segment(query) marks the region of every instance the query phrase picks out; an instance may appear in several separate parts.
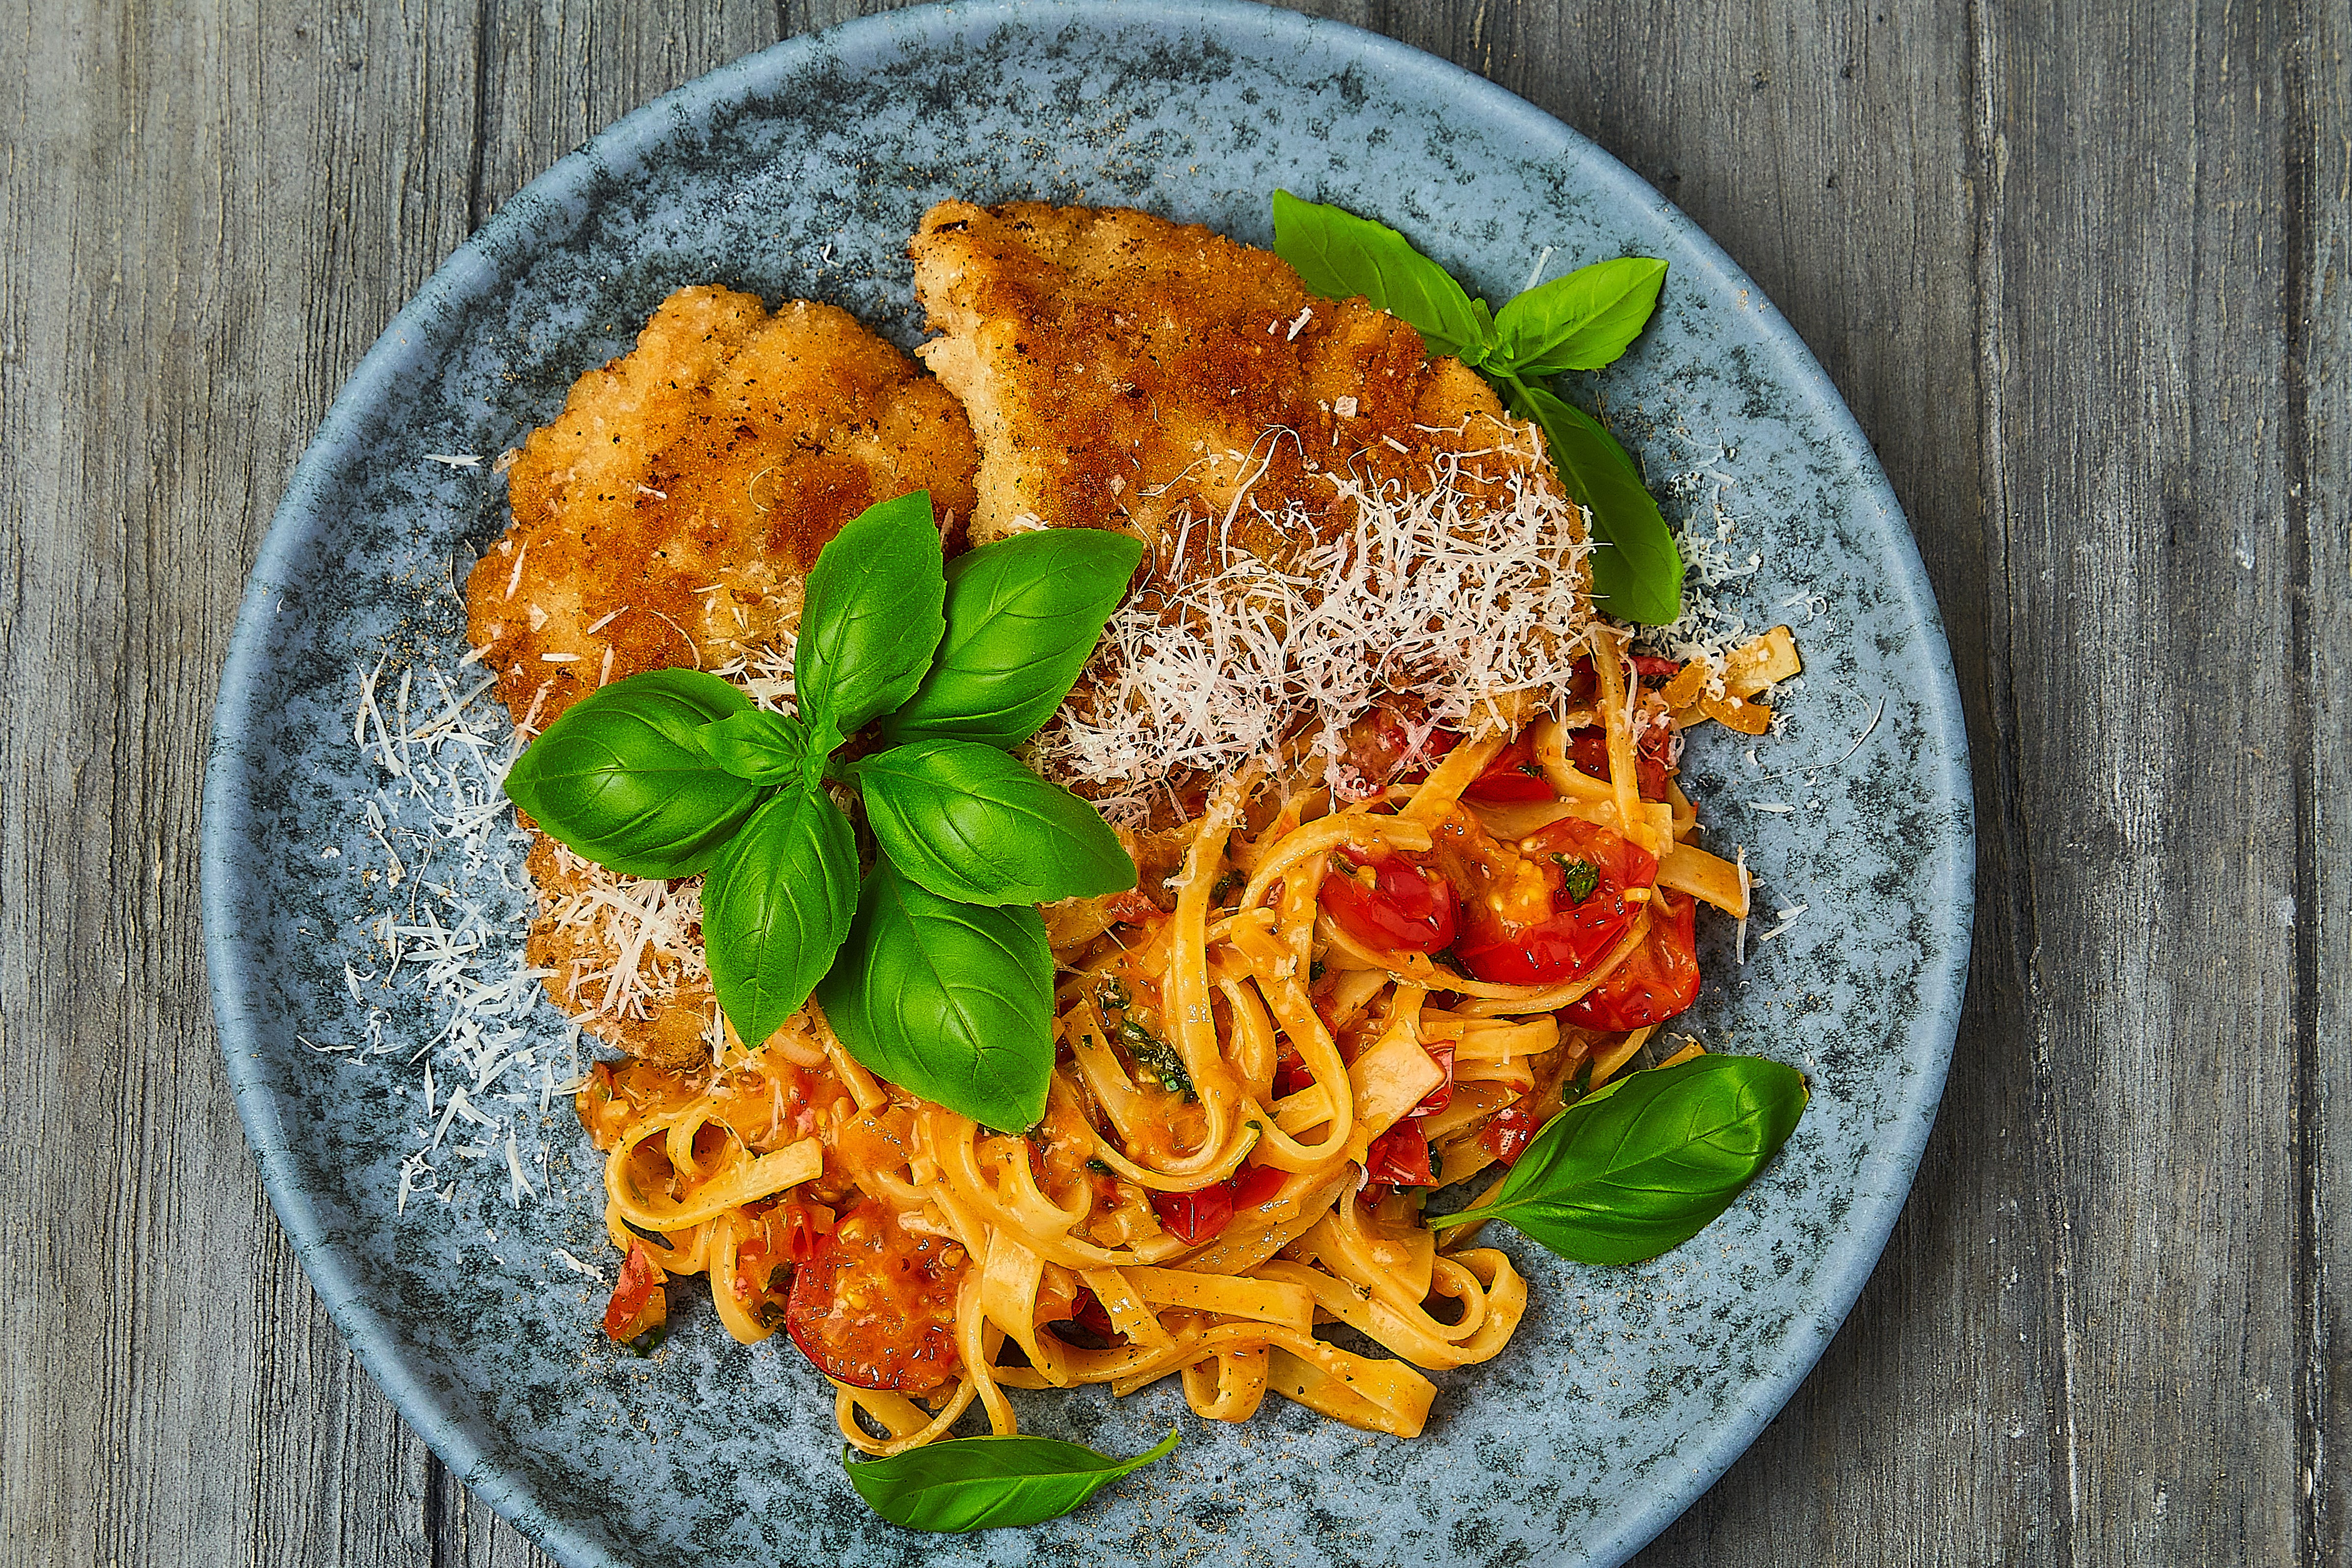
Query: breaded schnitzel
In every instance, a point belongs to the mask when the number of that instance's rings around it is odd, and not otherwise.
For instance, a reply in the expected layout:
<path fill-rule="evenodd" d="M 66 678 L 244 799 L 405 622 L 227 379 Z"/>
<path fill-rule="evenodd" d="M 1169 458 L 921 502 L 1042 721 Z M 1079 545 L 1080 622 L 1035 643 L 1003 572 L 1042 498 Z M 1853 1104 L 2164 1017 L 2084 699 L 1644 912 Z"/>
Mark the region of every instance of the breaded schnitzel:
<path fill-rule="evenodd" d="M 808 568 L 840 527 L 875 502 L 928 488 L 943 521 L 958 530 L 972 512 L 975 449 L 957 401 L 905 356 L 837 308 L 798 300 L 770 314 L 753 295 L 697 286 L 673 293 L 642 331 L 633 352 L 577 380 L 559 417 L 530 434 L 507 475 L 513 523 L 478 562 L 466 584 L 469 637 L 498 678 L 499 696 L 522 728 L 541 729 L 589 690 L 643 669 L 690 666 L 742 678 L 759 700 L 782 691 Z M 541 896 L 528 952 L 562 1008 L 631 1054 L 677 1066 L 709 1058 L 718 1014 L 700 949 L 698 881 L 643 882 L 585 862 L 540 835 L 526 865 Z"/>
<path fill-rule="evenodd" d="M 1484 380 L 1453 358 L 1430 358 L 1415 329 L 1363 301 L 1312 297 L 1286 262 L 1206 230 L 1132 211 L 945 202 L 927 213 L 911 245 L 918 291 L 940 336 L 917 352 L 965 405 L 982 448 L 974 543 L 1036 525 L 1115 528 L 1145 540 L 1150 563 L 1071 711 L 1046 734 L 1045 763 L 1099 797 L 1311 746 L 1339 769 L 1346 729 L 1380 700 L 1401 699 L 1423 721 L 1473 729 L 1561 684 L 1589 613 L 1583 518 L 1553 481 L 1534 427 L 1511 420 Z"/>
<path fill-rule="evenodd" d="M 557 419 L 530 434 L 507 476 L 513 524 L 476 564 L 467 582 L 468 635 L 499 680 L 499 695 L 518 721 L 541 727 L 597 686 L 645 669 L 687 666 L 718 671 L 787 637 L 798 620 L 804 573 L 839 528 L 875 502 L 928 488 L 942 518 L 959 526 L 971 516 L 975 455 L 969 426 L 955 399 L 897 350 L 833 306 L 794 300 L 770 316 L 756 297 L 716 287 L 687 287 L 663 301 L 629 353 L 580 377 Z"/>

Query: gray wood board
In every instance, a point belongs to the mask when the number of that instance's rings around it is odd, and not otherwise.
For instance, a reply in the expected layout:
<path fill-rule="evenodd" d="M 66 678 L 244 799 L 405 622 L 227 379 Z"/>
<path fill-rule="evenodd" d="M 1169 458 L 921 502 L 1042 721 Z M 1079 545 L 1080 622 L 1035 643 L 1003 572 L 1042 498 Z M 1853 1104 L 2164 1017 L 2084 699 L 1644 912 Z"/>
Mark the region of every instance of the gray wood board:
<path fill-rule="evenodd" d="M 1458 60 L 1586 131 L 1686 209 L 1748 268 L 1812 345 L 1882 454 L 1940 594 L 1972 729 L 1982 841 L 1977 960 L 1950 1089 L 1911 1205 L 1849 1325 L 1783 1416 L 1641 1563 L 2332 1563 L 2347 1550 L 2343 1487 L 2323 1457 L 2345 1451 L 2347 1237 L 2333 1205 L 2352 1163 L 2347 734 L 2352 734 L 2352 88 L 2342 6 L 2107 7 L 2064 21 L 1994 7 L 1367 0 L 1307 6 Z M 77 4 L 0 18 L 10 129 L 0 282 L 0 408 L 8 584 L 0 616 L 10 719 L 0 737 L 1 1268 L 16 1310 L 0 1412 L 0 1537 L 25 1563 L 522 1563 L 546 1561 L 456 1486 L 366 1381 L 316 1305 L 263 1202 L 218 1066 L 200 953 L 192 853 L 209 706 L 242 582 L 288 471 L 342 380 L 394 310 L 473 226 L 562 153 L 631 107 L 776 37 L 880 7 L 862 4 L 181 5 Z"/>

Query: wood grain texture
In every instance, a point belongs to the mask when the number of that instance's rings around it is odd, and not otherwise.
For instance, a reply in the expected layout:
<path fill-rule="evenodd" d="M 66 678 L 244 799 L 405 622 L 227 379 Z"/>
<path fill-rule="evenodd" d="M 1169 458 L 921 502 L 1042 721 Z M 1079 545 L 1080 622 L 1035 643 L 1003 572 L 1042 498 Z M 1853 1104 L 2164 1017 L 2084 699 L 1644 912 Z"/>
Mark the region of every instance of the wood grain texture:
<path fill-rule="evenodd" d="M 1819 355 L 1885 460 L 1939 592 L 1972 732 L 1982 846 L 1976 963 L 1948 1094 L 1911 1204 L 1854 1315 L 1788 1410 L 1707 1496 L 1638 1559 L 1643 1564 L 2337 1563 L 2352 1550 L 2337 1457 L 2352 1443 L 2352 1234 L 2341 1199 L 2352 1170 L 2352 18 L 2314 0 L 2218 9 L 2121 0 L 2057 20 L 2027 8 L 1788 0 L 1318 0 L 1295 7 L 1370 26 L 1477 70 L 1588 132 L 1687 210 L 1753 274 Z M 294 458 L 382 325 L 465 235 L 559 156 L 635 105 L 774 37 L 884 7 L 866 0 L 420 3 L 79 0 L 58 10 L 0 9 L 9 180 L 0 204 L 0 441 L 7 589 L 0 597 L 0 1269 L 16 1310 L 0 1406 L 0 1531 L 11 1563 L 519 1565 L 547 1561 L 455 1484 L 354 1367 L 269 1217 L 229 1102 L 206 1005 L 193 878 L 197 796 L 212 693 L 245 574 Z"/>

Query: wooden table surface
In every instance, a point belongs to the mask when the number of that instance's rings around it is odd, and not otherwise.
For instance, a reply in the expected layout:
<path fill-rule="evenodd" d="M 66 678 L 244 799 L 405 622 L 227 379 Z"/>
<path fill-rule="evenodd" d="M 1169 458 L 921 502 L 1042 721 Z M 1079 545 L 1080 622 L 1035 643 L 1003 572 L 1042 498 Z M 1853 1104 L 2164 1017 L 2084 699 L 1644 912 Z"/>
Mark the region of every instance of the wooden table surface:
<path fill-rule="evenodd" d="M 1480 72 L 1594 137 L 1713 233 L 1794 321 L 1874 442 L 1915 527 L 1949 629 L 1973 746 L 1981 847 L 1975 964 L 1948 1090 L 1909 1206 L 1853 1316 L 1786 1412 L 1641 1564 L 2310 1563 L 2346 1561 L 2352 1235 L 2337 1214 L 2352 1163 L 2347 792 L 2352 714 L 2346 256 L 2352 235 L 2352 18 L 2340 0 L 2209 5 L 1861 0 L 1331 0 L 1305 7 L 1377 29 Z M 223 1078 L 201 957 L 194 853 L 210 708 L 240 589 L 289 472 L 338 387 L 393 313 L 471 229 L 566 150 L 646 100 L 775 38 L 877 7 L 848 0 L 715 1 L 17 0 L 0 23 L 8 174 L 0 226 L 0 641 L 9 715 L 0 745 L 0 1268 L 7 1305 L 0 1408 L 0 1557 L 16 1563 L 521 1564 L 546 1561 L 452 1480 L 363 1375 L 314 1300 L 265 1201 Z"/>

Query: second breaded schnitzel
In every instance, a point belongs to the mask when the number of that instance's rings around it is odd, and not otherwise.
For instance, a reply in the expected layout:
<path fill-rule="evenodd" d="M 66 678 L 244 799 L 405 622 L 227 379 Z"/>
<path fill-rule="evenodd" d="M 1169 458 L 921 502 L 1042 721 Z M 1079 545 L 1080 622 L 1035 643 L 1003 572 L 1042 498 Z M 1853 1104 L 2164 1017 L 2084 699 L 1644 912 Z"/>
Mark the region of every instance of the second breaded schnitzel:
<path fill-rule="evenodd" d="M 958 531 L 971 513 L 976 453 L 958 402 L 904 355 L 838 309 L 800 300 L 770 314 L 753 295 L 700 286 L 673 293 L 648 321 L 631 353 L 578 378 L 557 418 L 530 435 L 508 473 L 512 525 L 480 558 L 466 584 L 469 637 L 498 679 L 499 694 L 523 730 L 541 730 L 589 690 L 645 669 L 691 666 L 734 677 L 767 703 L 784 691 L 807 569 L 841 527 L 875 502 L 929 489 L 943 523 Z M 540 897 L 528 950 L 559 1006 L 631 1054 L 678 1067 L 709 1059 L 721 1024 L 700 949 L 698 879 L 665 883 L 619 876 L 539 836 L 526 865 Z"/>
<path fill-rule="evenodd" d="M 1046 735 L 1045 763 L 1100 799 L 1312 745 L 1336 769 L 1346 728 L 1378 701 L 1398 697 L 1432 722 L 1476 729 L 1562 684 L 1590 613 L 1582 515 L 1554 481 L 1534 427 L 1510 419 L 1486 382 L 1454 358 L 1430 358 L 1415 329 L 1363 301 L 1313 297 L 1281 258 L 1211 232 L 1135 211 L 948 202 L 928 212 L 911 245 L 918 291 L 940 336 L 917 351 L 968 409 L 982 450 L 974 542 L 1035 525 L 1108 528 L 1136 534 L 1151 548 L 1144 575 L 1072 709 Z"/>

